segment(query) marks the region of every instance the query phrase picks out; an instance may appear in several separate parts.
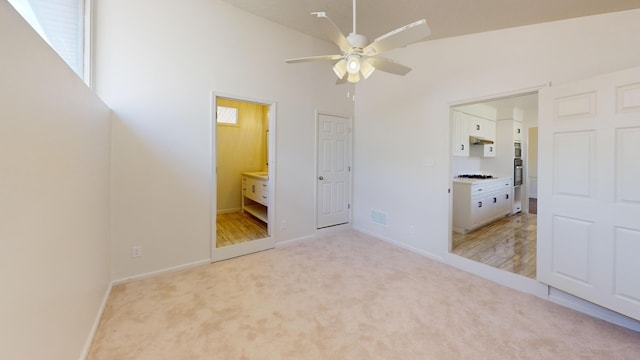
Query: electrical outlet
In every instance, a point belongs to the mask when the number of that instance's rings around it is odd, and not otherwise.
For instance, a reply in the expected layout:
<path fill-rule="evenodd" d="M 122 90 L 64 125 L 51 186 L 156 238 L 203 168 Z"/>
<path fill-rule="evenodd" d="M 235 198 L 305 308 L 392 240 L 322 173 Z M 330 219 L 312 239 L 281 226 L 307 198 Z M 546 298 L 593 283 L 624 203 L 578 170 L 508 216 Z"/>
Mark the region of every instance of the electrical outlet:
<path fill-rule="evenodd" d="M 141 257 L 142 255 L 142 247 L 140 246 L 133 246 L 131 249 L 131 257 L 135 258 L 137 257 Z"/>
<path fill-rule="evenodd" d="M 287 222 L 286 220 L 282 220 L 281 223 L 281 228 L 282 230 L 287 229 Z"/>
<path fill-rule="evenodd" d="M 408 228 L 408 233 L 411 234 L 415 234 L 416 230 L 414 225 L 409 225 Z"/>

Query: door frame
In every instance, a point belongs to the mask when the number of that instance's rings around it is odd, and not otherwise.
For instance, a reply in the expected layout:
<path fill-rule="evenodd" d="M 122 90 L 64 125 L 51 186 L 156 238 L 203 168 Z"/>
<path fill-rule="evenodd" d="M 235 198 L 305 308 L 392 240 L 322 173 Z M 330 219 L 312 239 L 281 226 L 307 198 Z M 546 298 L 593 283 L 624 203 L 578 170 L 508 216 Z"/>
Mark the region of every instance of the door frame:
<path fill-rule="evenodd" d="M 448 168 L 449 184 L 449 225 L 448 242 L 446 248 L 448 254 L 456 256 L 452 251 L 453 239 L 452 235 L 453 205 L 453 187 L 452 170 L 453 166 L 452 133 L 452 108 L 463 105 L 487 102 L 499 100 L 513 97 L 529 95 L 534 93 L 538 93 L 542 89 L 550 86 L 550 83 L 546 83 L 519 89 L 489 95 L 466 99 L 453 101 L 448 103 L 449 126 L 448 143 L 449 164 Z"/>
<path fill-rule="evenodd" d="M 276 193 L 275 189 L 276 179 L 276 143 L 277 105 L 276 101 L 258 99 L 216 91 L 211 91 L 211 97 L 210 120 L 210 154 L 211 158 L 210 179 L 210 251 L 211 261 L 215 262 L 273 248 L 275 247 L 276 232 L 275 219 Z M 221 98 L 269 106 L 268 152 L 268 164 L 269 170 L 267 183 L 268 195 L 268 225 L 270 234 L 267 238 L 254 240 L 239 244 L 226 246 L 221 248 L 216 248 L 216 232 L 217 226 L 216 222 L 217 210 L 217 122 L 216 115 L 218 98 Z"/>
<path fill-rule="evenodd" d="M 447 250 L 444 256 L 446 263 L 463 270 L 508 287 L 544 298 L 548 296 L 548 286 L 540 282 L 536 279 L 532 279 L 483 264 L 463 257 L 453 253 L 452 250 L 453 239 L 452 232 L 453 208 L 453 180 L 452 175 L 453 161 L 452 139 L 451 112 L 451 108 L 462 105 L 476 103 L 486 102 L 535 93 L 539 93 L 541 89 L 548 87 L 550 83 L 543 84 L 477 97 L 452 101 L 448 103 L 447 112 L 449 115 L 448 154 L 448 175 L 449 179 L 448 184 L 449 194 L 449 215 L 448 219 L 449 225 L 449 229 L 446 246 L 443 248 Z"/>
<path fill-rule="evenodd" d="M 343 226 L 352 224 L 353 208 L 353 188 L 353 138 L 354 134 L 353 127 L 353 116 L 326 111 L 316 110 L 315 113 L 315 144 L 314 155 L 315 159 L 314 178 L 314 185 L 315 218 L 314 221 L 316 231 L 322 231 L 326 229 L 338 226 Z M 349 131 L 348 161 L 350 168 L 348 176 L 348 184 L 347 188 L 349 193 L 347 197 L 349 206 L 348 213 L 348 222 L 345 224 L 339 224 L 322 228 L 318 228 L 318 221 L 319 207 L 320 205 L 318 201 L 318 179 L 319 175 L 318 170 L 319 165 L 318 160 L 320 152 L 319 145 L 319 133 L 318 128 L 321 115 L 325 115 L 347 119 L 348 123 Z"/>

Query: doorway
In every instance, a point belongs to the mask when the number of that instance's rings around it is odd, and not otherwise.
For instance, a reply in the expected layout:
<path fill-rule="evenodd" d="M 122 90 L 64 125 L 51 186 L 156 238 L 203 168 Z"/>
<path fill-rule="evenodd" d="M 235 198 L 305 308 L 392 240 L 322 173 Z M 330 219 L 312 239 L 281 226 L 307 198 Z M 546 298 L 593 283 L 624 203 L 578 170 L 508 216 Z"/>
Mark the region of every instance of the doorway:
<path fill-rule="evenodd" d="M 529 211 L 530 184 L 527 177 L 531 150 L 528 135 L 528 129 L 537 127 L 538 95 L 536 91 L 453 106 L 451 110 L 451 175 L 453 183 L 452 190 L 452 223 L 449 247 L 450 253 L 499 269 L 534 279 L 536 278 L 537 247 L 537 216 Z M 538 174 L 535 170 L 529 176 Z M 520 176 L 521 165 L 524 171 Z"/>
<path fill-rule="evenodd" d="M 272 228 L 274 208 L 275 160 L 274 138 L 275 132 L 275 103 L 255 100 L 234 96 L 224 96 L 214 94 L 212 110 L 212 201 L 212 260 L 216 261 L 273 248 L 275 244 Z"/>

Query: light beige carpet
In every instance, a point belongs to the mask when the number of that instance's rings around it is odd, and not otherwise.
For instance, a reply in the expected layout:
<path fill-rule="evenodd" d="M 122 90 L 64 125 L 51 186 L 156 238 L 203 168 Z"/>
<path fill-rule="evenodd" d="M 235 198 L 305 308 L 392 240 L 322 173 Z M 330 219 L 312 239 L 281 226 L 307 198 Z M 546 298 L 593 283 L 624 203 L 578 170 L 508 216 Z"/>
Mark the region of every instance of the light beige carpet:
<path fill-rule="evenodd" d="M 150 279 L 114 287 L 90 353 L 89 359 L 640 359 L 640 334 L 501 286 L 355 232 L 350 232 L 301 242 L 289 246 Z"/>

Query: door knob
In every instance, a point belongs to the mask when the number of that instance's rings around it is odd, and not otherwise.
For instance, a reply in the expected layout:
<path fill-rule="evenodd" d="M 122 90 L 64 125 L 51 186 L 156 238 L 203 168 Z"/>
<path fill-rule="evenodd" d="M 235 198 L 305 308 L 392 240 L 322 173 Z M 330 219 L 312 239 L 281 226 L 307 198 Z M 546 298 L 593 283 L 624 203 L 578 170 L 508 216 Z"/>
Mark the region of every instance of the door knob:
<path fill-rule="evenodd" d="M 323 176 L 319 176 L 318 180 L 319 179 L 320 180 L 324 180 L 324 177 Z"/>

